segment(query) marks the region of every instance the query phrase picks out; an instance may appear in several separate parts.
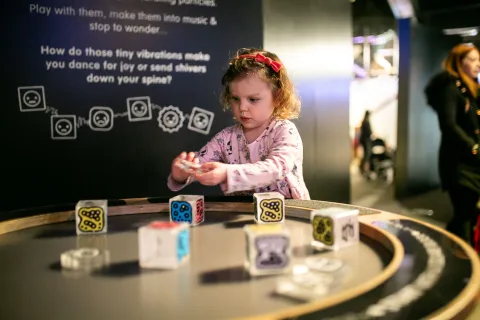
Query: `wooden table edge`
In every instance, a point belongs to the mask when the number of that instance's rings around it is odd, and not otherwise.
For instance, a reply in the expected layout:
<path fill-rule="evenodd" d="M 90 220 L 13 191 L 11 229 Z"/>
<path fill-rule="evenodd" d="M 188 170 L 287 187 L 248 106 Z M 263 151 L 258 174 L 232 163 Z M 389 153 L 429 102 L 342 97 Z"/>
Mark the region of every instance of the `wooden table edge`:
<path fill-rule="evenodd" d="M 393 235 L 369 223 L 360 222 L 360 233 L 381 244 L 386 249 L 392 253 L 392 259 L 382 272 L 370 280 L 352 288 L 343 291 L 318 301 L 304 303 L 297 306 L 286 308 L 278 311 L 241 319 L 272 319 L 289 318 L 298 316 L 330 307 L 360 295 L 371 290 L 380 285 L 390 278 L 399 268 L 404 256 L 404 250 L 402 245 L 398 239 Z M 74 220 L 75 211 L 70 210 L 61 212 L 43 214 L 0 222 L 0 235 L 7 233 L 38 226 Z M 127 202 L 127 205 L 111 207 L 108 208 L 108 216 L 114 216 L 135 214 L 156 213 L 169 212 L 169 203 L 145 203 L 142 198 L 134 201 Z M 228 211 L 252 214 L 252 203 L 218 202 L 213 203 L 205 203 L 205 211 Z M 298 210 L 303 210 L 305 215 L 301 219 L 310 219 L 309 214 L 312 208 L 292 207 Z"/>
<path fill-rule="evenodd" d="M 465 241 L 453 234 L 435 225 L 412 218 L 384 211 L 380 214 L 360 216 L 360 220 L 365 223 L 372 223 L 376 221 L 399 220 L 410 220 L 422 224 L 443 234 L 464 250 L 471 265 L 472 271 L 472 275 L 464 289 L 459 295 L 446 305 L 427 317 L 427 319 L 435 320 L 452 319 L 465 319 L 477 302 L 478 296 L 480 293 L 480 259 L 478 255 L 472 247 L 468 245 Z"/>

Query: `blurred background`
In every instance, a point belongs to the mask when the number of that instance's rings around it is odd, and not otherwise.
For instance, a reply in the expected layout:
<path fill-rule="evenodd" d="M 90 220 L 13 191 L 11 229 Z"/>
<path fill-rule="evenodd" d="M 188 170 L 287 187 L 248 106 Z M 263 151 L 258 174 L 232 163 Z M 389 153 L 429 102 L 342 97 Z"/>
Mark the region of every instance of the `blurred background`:
<path fill-rule="evenodd" d="M 427 107 L 423 91 L 426 83 L 433 74 L 440 71 L 441 63 L 453 45 L 464 42 L 478 44 L 478 32 L 480 8 L 480 1 L 472 0 L 396 0 L 351 0 L 353 21 L 354 69 L 350 95 L 350 136 L 352 140 L 351 189 L 351 203 L 422 217 L 430 222 L 443 226 L 450 218 L 453 210 L 446 194 L 439 190 L 438 161 L 439 130 L 436 115 Z M 378 175 L 366 176 L 360 172 L 359 165 L 363 150 L 357 145 L 362 121 L 366 110 L 371 111 L 370 122 L 374 135 L 384 140 L 394 164 L 389 174 L 378 179 Z"/>
<path fill-rule="evenodd" d="M 303 103 L 301 117 L 295 121 L 304 141 L 304 177 L 313 199 L 356 204 L 406 214 L 419 215 L 443 225 L 452 214 L 447 196 L 439 190 L 437 155 L 440 137 L 436 116 L 426 104 L 423 90 L 430 77 L 438 71 L 448 51 L 456 44 L 464 42 L 479 43 L 480 0 L 279 0 L 217 1 L 215 7 L 187 5 L 175 6 L 166 2 L 118 2 L 88 0 L 83 5 L 101 11 L 135 11 L 182 16 L 210 16 L 209 25 L 194 25 L 186 23 L 136 22 L 158 26 L 159 34 L 103 31 L 94 23 L 95 18 L 42 14 L 40 7 L 21 1 L 4 6 L 5 49 L 1 52 L 3 61 L 22 61 L 6 64 L 4 71 L 10 81 L 1 87 L 4 107 L 0 108 L 0 151 L 9 156 L 2 158 L 2 180 L 5 186 L 0 212 L 40 206 L 75 203 L 80 199 L 107 198 L 171 197 L 175 194 L 165 186 L 172 159 L 183 150 L 199 150 L 218 131 L 233 123 L 230 115 L 222 111 L 218 102 L 221 76 L 228 58 L 240 47 L 261 47 L 279 54 L 293 80 Z M 185 62 L 200 67 L 207 72 L 171 72 L 169 85 L 92 83 L 85 80 L 92 71 L 63 68 L 46 71 L 45 64 L 49 59 L 81 62 L 104 61 L 102 57 L 45 55 L 40 52 L 40 47 L 121 49 L 134 51 L 207 53 L 210 59 Z M 372 151 L 375 160 L 365 173 L 360 165 L 364 151 L 360 143 L 361 128 L 366 111 L 375 141 Z M 37 108 L 25 110 L 20 92 L 33 86 L 43 99 Z M 111 112 L 113 124 L 104 128 L 92 128 L 89 115 L 99 111 Z M 58 136 L 51 125 L 58 120 L 75 124 L 71 136 Z M 208 195 L 221 195 L 220 189 L 194 184 L 183 191 Z M 148 117 L 137 117 L 131 111 L 132 101 L 138 101 L 149 110 Z M 131 75 L 163 77 L 167 72 L 137 72 Z M 209 120 L 206 128 L 195 127 L 197 118 Z M 180 119 L 172 129 L 162 120 Z M 51 4 L 71 4 L 70 2 L 50 0 Z M 108 17 L 107 22 L 126 23 Z M 131 63 L 137 64 L 144 60 L 134 58 Z M 106 73 L 117 76 L 119 70 Z M 122 60 L 112 57 L 111 62 Z"/>

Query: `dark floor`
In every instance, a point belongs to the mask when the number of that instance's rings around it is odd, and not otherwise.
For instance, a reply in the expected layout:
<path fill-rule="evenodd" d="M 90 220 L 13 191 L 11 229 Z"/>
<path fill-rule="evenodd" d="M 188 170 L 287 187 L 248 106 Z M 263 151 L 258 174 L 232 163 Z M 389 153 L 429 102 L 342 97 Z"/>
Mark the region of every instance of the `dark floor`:
<path fill-rule="evenodd" d="M 418 196 L 411 197 L 401 201 L 394 199 L 394 188 L 393 183 L 377 180 L 372 180 L 368 181 L 362 177 L 355 166 L 351 167 L 351 203 L 356 205 L 373 208 L 414 217 L 419 218 L 433 224 L 444 227 L 451 216 L 452 212 L 452 208 L 447 195 L 439 190 L 435 190 Z"/>
<path fill-rule="evenodd" d="M 352 166 L 351 171 L 351 203 L 356 205 L 378 209 L 401 214 L 425 221 L 441 227 L 445 227 L 447 221 L 449 220 L 452 213 L 452 208 L 447 195 L 439 190 L 435 190 L 430 192 L 401 201 L 394 199 L 393 188 L 393 184 L 386 182 L 374 180 L 368 181 L 361 176 L 356 166 Z M 466 320 L 480 320 L 480 303 L 476 308 Z"/>

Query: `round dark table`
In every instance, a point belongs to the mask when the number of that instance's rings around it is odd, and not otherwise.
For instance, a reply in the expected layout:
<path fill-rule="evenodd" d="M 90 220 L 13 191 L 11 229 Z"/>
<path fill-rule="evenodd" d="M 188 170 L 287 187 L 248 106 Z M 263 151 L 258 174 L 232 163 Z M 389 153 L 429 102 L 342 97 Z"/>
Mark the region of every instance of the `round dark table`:
<path fill-rule="evenodd" d="M 322 298 L 308 302 L 289 299 L 273 293 L 276 283 L 282 276 L 250 277 L 243 267 L 245 256 L 245 239 L 242 227 L 253 222 L 253 204 L 251 198 L 224 197 L 205 197 L 206 220 L 202 225 L 191 228 L 191 256 L 189 262 L 175 270 L 153 270 L 140 268 L 138 262 L 138 228 L 154 220 L 169 220 L 168 199 L 149 198 L 141 199 L 110 200 L 108 211 L 108 233 L 104 235 L 76 236 L 74 205 L 24 210 L 2 214 L 0 219 L 0 319 L 231 319 L 442 319 L 465 318 L 474 306 L 480 287 L 480 261 L 475 251 L 462 240 L 438 227 L 396 214 L 343 204 L 318 201 L 286 200 L 286 224 L 291 232 L 294 264 L 301 265 L 305 258 L 316 255 L 340 259 L 347 263 L 341 284 Z M 317 252 L 312 250 L 309 244 L 311 237 L 310 210 L 327 207 L 357 208 L 360 213 L 360 243 L 338 251 Z M 60 266 L 60 255 L 65 251 L 85 246 L 101 248 L 110 251 L 111 261 L 107 267 L 90 273 L 68 272 Z"/>

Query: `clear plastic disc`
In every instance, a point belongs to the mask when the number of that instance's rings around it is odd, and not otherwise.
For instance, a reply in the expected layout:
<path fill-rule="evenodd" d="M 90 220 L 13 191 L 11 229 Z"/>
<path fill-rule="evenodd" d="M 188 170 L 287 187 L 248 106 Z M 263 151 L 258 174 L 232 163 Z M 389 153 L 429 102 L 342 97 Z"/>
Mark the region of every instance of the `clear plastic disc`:
<path fill-rule="evenodd" d="M 110 259 L 108 250 L 103 251 L 93 248 L 78 248 L 80 249 L 70 250 L 61 254 L 61 264 L 63 268 L 77 270 L 92 270 L 100 268 L 108 264 Z"/>

